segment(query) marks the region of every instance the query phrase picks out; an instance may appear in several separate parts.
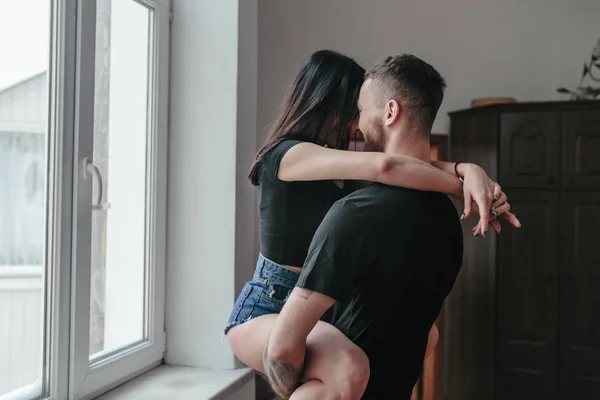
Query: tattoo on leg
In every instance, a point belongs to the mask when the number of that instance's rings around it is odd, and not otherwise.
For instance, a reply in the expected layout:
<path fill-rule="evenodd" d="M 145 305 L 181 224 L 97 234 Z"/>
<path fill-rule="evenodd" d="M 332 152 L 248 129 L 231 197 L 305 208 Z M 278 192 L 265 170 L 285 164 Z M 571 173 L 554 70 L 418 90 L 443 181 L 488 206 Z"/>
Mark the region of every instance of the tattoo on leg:
<path fill-rule="evenodd" d="M 268 342 L 263 351 L 263 362 L 267 378 L 270 385 L 277 395 L 286 399 L 289 398 L 294 391 L 299 385 L 299 381 L 303 370 L 294 368 L 291 364 L 284 363 L 270 360 L 267 353 Z"/>
<path fill-rule="evenodd" d="M 313 294 L 313 291 L 308 289 L 303 288 L 295 287 L 291 293 L 302 298 L 306 300 L 307 299 Z"/>

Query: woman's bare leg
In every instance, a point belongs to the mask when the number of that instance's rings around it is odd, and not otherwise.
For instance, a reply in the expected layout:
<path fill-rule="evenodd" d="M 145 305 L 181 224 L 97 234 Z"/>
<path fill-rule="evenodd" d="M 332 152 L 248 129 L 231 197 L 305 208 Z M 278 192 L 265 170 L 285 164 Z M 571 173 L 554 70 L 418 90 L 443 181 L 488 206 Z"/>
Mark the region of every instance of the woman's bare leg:
<path fill-rule="evenodd" d="M 269 314 L 254 318 L 248 321 L 230 328 L 227 334 L 227 340 L 232 350 L 238 359 L 247 366 L 264 374 L 264 367 L 262 358 L 264 346 L 268 338 L 276 318 L 278 314 Z"/>
<path fill-rule="evenodd" d="M 434 324 L 431 329 L 429 333 L 426 351 L 424 359 L 426 360 L 433 352 L 438 341 L 439 337 L 439 331 L 436 325 Z"/>
<path fill-rule="evenodd" d="M 368 359 L 364 352 L 336 328 L 320 320 L 307 338 L 307 344 L 304 379 L 306 383 L 300 386 L 292 395 L 290 399 L 294 400 L 323 399 L 346 399 L 351 400 L 360 399 L 366 388 L 369 376 L 369 368 Z M 273 314 L 255 318 L 230 329 L 227 335 L 230 346 L 240 361 L 254 369 L 264 373 L 262 358 L 263 349 L 277 315 Z"/>
<path fill-rule="evenodd" d="M 368 358 L 362 349 L 349 340 L 345 335 L 332 325 L 319 321 L 308 337 L 305 364 L 304 379 L 306 383 L 298 388 L 291 396 L 289 400 L 328 399 L 337 399 L 360 400 L 368 384 L 370 371 Z"/>

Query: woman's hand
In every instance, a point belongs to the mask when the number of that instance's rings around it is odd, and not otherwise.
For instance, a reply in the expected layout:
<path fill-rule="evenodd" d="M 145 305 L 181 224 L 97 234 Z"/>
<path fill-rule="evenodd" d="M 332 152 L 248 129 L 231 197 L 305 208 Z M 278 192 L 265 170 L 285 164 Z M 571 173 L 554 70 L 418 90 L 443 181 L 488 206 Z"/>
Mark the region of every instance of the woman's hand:
<path fill-rule="evenodd" d="M 494 187 L 493 204 L 489 211 L 490 217 L 489 223 L 497 233 L 501 233 L 501 226 L 497 218 L 502 217 L 512 225 L 517 228 L 521 228 L 521 224 L 518 218 L 510 211 L 511 207 L 507 200 L 508 200 L 506 194 L 501 189 L 500 185 L 494 182 Z M 485 238 L 485 234 L 482 231 L 479 223 L 471 229 L 475 237 L 484 236 Z M 475 208 L 475 212 L 479 212 L 479 210 Z M 476 204 L 475 207 L 479 207 Z"/>
<path fill-rule="evenodd" d="M 464 178 L 463 190 L 464 202 L 464 210 L 461 219 L 468 219 L 472 212 L 474 204 L 477 209 L 480 217 L 478 224 L 475 227 L 480 234 L 485 235 L 488 229 L 492 204 L 494 200 L 494 182 L 490 179 L 482 168 L 475 164 L 461 163 L 458 167 L 458 171 Z"/>
<path fill-rule="evenodd" d="M 473 209 L 480 215 L 479 223 L 473 229 L 473 233 L 476 237 L 480 235 L 485 236 L 488 230 L 488 223 L 498 233 L 502 230 L 497 217 L 501 216 L 514 226 L 518 228 L 521 226 L 520 222 L 513 213 L 509 212 L 511 207 L 507 200 L 506 194 L 502 192 L 501 187 L 490 179 L 482 168 L 474 164 L 459 164 L 459 171 L 464 177 L 463 193 L 464 197 L 464 212 L 460 219 L 465 219 L 469 217 Z"/>

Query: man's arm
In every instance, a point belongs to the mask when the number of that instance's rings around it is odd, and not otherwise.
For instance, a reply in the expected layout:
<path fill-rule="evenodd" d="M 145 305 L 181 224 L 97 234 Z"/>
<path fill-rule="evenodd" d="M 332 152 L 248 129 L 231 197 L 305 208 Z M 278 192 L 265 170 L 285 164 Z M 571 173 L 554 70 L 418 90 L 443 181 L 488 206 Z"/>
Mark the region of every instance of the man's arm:
<path fill-rule="evenodd" d="M 275 322 L 263 353 L 263 359 L 266 376 L 277 395 L 288 398 L 297 387 L 303 371 L 307 337 L 322 316 L 336 301 L 330 297 L 307 289 L 295 287 Z"/>
<path fill-rule="evenodd" d="M 296 388 L 303 371 L 307 337 L 322 316 L 336 301 L 345 302 L 351 299 L 360 267 L 365 264 L 364 259 L 370 252 L 364 241 L 355 234 L 365 227 L 367 214 L 363 214 L 357 207 L 343 199 L 333 205 L 316 231 L 310 246 L 302 271 L 294 289 L 275 322 L 263 354 L 265 371 L 272 386 L 278 395 L 285 397 L 290 395 Z"/>

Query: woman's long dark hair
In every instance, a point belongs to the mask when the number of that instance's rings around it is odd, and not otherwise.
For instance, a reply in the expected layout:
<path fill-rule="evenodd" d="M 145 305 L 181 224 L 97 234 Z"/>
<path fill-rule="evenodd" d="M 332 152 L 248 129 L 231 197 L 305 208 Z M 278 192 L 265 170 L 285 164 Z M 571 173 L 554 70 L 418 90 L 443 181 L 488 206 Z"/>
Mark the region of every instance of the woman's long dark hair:
<path fill-rule="evenodd" d="M 337 149 L 347 149 L 350 138 L 350 127 L 358 116 L 357 102 L 365 71 L 355 60 L 336 52 L 328 50 L 322 50 L 314 53 L 304 62 L 287 95 L 279 115 L 267 136 L 264 144 L 259 151 L 253 164 L 249 177 L 253 185 L 258 185 L 258 166 L 263 156 L 284 139 L 295 139 L 322 145 L 334 142 Z"/>

